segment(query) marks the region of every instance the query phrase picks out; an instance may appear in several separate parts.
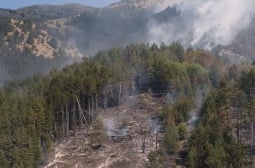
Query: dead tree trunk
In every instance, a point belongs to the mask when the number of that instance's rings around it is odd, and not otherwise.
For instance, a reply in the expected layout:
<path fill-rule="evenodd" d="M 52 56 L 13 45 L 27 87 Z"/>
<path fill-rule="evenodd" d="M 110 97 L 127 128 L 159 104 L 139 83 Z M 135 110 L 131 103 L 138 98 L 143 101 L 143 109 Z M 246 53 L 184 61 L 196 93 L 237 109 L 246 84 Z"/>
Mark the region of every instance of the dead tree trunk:
<path fill-rule="evenodd" d="M 64 113 L 63 106 L 61 110 L 62 114 L 62 138 L 64 138 L 65 134 L 65 122 Z"/>
<path fill-rule="evenodd" d="M 94 115 L 94 101 L 92 96 L 91 105 L 91 122 L 92 122 Z"/>
<path fill-rule="evenodd" d="M 97 107 L 98 109 L 97 105 L 98 107 L 98 97 L 97 99 L 98 94 L 96 92 L 95 101 L 95 112 L 97 112 Z"/>
<path fill-rule="evenodd" d="M 142 152 L 145 153 L 145 133 L 143 134 L 142 143 Z"/>
<path fill-rule="evenodd" d="M 69 135 L 69 113 L 67 103 L 66 104 L 66 136 L 68 139 Z"/>
<path fill-rule="evenodd" d="M 90 104 L 90 100 L 88 98 L 88 120 L 89 124 L 91 121 L 90 116 L 91 118 L 91 111 L 90 107 L 91 109 Z"/>
<path fill-rule="evenodd" d="M 104 89 L 104 112 L 106 112 L 107 102 L 107 85 Z"/>
<path fill-rule="evenodd" d="M 251 125 L 251 144 L 253 147 L 254 143 L 254 122 L 252 122 Z"/>
<path fill-rule="evenodd" d="M 54 128 L 56 133 L 56 137 L 58 140 L 58 135 L 57 122 L 55 120 L 54 124 Z"/>
<path fill-rule="evenodd" d="M 121 97 L 122 87 L 122 83 L 120 81 L 119 89 L 119 93 L 118 102 L 118 106 L 122 105 L 121 104 Z"/>
<path fill-rule="evenodd" d="M 79 128 L 79 132 L 81 129 L 82 120 L 81 117 L 81 113 L 79 104 L 78 97 L 77 99 L 78 113 L 78 120 Z"/>
<path fill-rule="evenodd" d="M 78 98 L 76 97 L 78 107 L 79 111 L 80 120 L 80 124 L 82 124 L 82 118 L 87 126 L 88 126 L 88 122 L 86 118 L 83 113 L 82 109 L 79 102 Z M 81 125 L 80 126 L 81 128 Z"/>
<path fill-rule="evenodd" d="M 75 104 L 72 109 L 72 126 L 73 132 L 73 136 L 75 136 L 76 128 L 76 111 Z"/>
<path fill-rule="evenodd" d="M 157 148 L 158 146 L 157 147 L 158 139 L 158 130 L 157 128 L 156 135 L 156 150 L 157 152 Z"/>

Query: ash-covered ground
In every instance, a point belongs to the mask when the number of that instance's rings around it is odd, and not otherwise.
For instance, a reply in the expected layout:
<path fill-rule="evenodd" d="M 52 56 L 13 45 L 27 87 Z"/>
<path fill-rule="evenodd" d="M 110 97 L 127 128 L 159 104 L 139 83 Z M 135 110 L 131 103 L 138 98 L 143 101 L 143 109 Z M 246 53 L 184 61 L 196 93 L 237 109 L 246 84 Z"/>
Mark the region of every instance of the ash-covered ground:
<path fill-rule="evenodd" d="M 157 112 L 161 109 L 163 102 L 161 98 L 152 97 L 148 94 L 137 94 L 139 95 L 129 96 L 125 103 L 119 107 L 109 108 L 101 112 L 93 124 L 89 127 L 85 127 L 79 131 L 77 131 L 75 136 L 71 136 L 56 145 L 49 162 L 44 168 L 68 168 L 72 167 L 79 168 L 140 168 L 146 167 L 148 154 L 152 151 L 155 151 L 162 139 L 162 134 L 160 131 L 161 124 L 158 118 L 155 117 Z M 156 141 L 156 135 L 157 137 L 157 144 Z"/>

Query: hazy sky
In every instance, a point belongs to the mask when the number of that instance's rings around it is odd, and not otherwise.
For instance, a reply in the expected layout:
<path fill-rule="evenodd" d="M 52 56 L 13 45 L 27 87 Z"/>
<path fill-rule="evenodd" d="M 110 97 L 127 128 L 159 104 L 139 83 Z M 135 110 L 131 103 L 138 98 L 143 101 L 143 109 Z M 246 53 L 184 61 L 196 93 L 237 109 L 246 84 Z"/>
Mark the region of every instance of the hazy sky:
<path fill-rule="evenodd" d="M 119 1 L 120 0 L 0 0 L 0 8 L 9 8 L 14 9 L 26 6 L 37 4 L 57 4 L 74 3 L 78 3 L 91 6 L 100 7 Z"/>

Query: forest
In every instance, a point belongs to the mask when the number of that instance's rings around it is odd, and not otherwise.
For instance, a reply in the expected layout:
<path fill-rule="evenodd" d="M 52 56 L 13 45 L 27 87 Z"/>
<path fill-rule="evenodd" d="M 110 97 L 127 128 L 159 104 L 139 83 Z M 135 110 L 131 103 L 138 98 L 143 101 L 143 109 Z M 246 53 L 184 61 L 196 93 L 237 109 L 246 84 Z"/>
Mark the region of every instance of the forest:
<path fill-rule="evenodd" d="M 253 116 L 255 105 L 252 89 L 255 85 L 255 67 L 250 64 L 231 65 L 221 58 L 199 49 L 184 49 L 178 42 L 166 46 L 163 42 L 160 46 L 153 44 L 132 44 L 124 48 L 114 48 L 97 53 L 93 58 L 84 58 L 81 62 L 67 66 L 61 70 L 52 70 L 46 75 L 37 75 L 27 79 L 7 82 L 0 88 L 0 167 L 27 168 L 38 167 L 47 153 L 51 150 L 54 143 L 63 137 L 63 110 L 73 111 L 67 116 L 73 119 L 66 125 L 70 125 L 67 129 L 74 130 L 79 124 L 78 115 L 74 109 L 77 100 L 80 100 L 82 106 L 89 109 L 89 101 L 95 102 L 97 113 L 107 107 L 116 106 L 120 103 L 117 95 L 126 96 L 132 93 L 160 93 L 165 97 L 170 97 L 158 115 L 164 124 L 165 130 L 164 138 L 159 150 L 148 155 L 150 163 L 147 167 L 163 167 L 163 163 L 172 155 L 176 154 L 179 142 L 188 138 L 188 145 L 182 161 L 185 166 L 193 168 L 214 167 L 238 168 L 245 167 L 251 163 L 250 157 L 252 153 L 249 149 L 251 144 L 244 135 L 247 127 L 243 126 L 253 123 Z M 198 109 L 199 119 L 192 131 L 188 132 L 187 124 L 190 118 L 192 109 Z M 125 86 L 127 95 L 119 93 L 118 86 L 113 87 L 120 82 Z M 242 117 L 235 115 L 236 111 L 242 111 Z M 107 94 L 105 88 L 109 88 Z"/>

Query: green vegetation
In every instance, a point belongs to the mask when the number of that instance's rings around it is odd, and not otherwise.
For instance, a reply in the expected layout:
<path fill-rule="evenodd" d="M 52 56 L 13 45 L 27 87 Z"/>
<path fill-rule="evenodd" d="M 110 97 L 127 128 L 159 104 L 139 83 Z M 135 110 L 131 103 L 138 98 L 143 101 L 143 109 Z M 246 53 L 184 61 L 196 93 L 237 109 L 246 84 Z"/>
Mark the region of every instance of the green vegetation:
<path fill-rule="evenodd" d="M 177 145 L 178 139 L 177 130 L 175 124 L 173 123 L 172 125 L 168 125 L 166 128 L 165 135 L 164 134 L 163 144 L 167 152 L 167 153 L 172 154 L 174 154 L 178 146 Z"/>
<path fill-rule="evenodd" d="M 53 141 L 62 137 L 62 126 L 61 111 L 63 108 L 72 109 L 76 103 L 77 98 L 83 102 L 87 102 L 92 99 L 97 100 L 97 104 L 100 109 L 105 106 L 117 106 L 119 103 L 118 96 L 119 94 L 118 83 L 122 83 L 125 93 L 129 94 L 134 90 L 147 93 L 162 93 L 170 98 L 160 115 L 165 124 L 166 130 L 162 146 L 159 153 L 152 153 L 148 156 L 152 161 L 152 165 L 161 165 L 163 159 L 161 156 L 165 153 L 169 155 L 175 154 L 179 140 L 184 140 L 187 136 L 187 127 L 185 123 L 189 118 L 189 112 L 196 106 L 197 92 L 200 91 L 206 94 L 212 87 L 214 81 L 210 77 L 210 71 L 213 66 L 225 66 L 216 58 L 211 56 L 207 53 L 202 51 L 186 51 L 179 45 L 175 43 L 172 45 L 159 47 L 155 45 L 150 46 L 145 44 L 135 45 L 131 45 L 125 48 L 116 48 L 100 52 L 93 58 L 89 59 L 84 58 L 82 62 L 65 67 L 62 71 L 53 70 L 47 75 L 43 76 L 41 75 L 21 81 L 15 81 L 6 83 L 0 90 L 0 126 L 1 130 L 0 135 L 0 165 L 6 167 L 36 167 L 40 160 L 42 153 L 47 153 L 51 146 Z M 191 137 L 187 164 L 191 167 L 200 167 L 212 165 L 229 165 L 231 164 L 244 165 L 245 151 L 242 152 L 242 145 L 237 142 L 232 136 L 226 133 L 228 128 L 224 121 L 224 117 L 225 111 L 218 109 L 225 109 L 226 103 L 225 84 L 218 82 L 219 90 L 215 92 L 205 100 L 202 110 L 203 117 Z M 249 73 L 243 74 L 240 82 L 240 86 L 249 84 L 248 78 Z M 107 88 L 108 101 L 104 102 L 104 89 Z M 97 132 L 95 136 L 104 136 L 101 132 Z M 88 108 L 88 103 L 82 103 L 83 107 Z M 239 158 L 238 162 L 234 163 L 234 158 Z M 204 62 L 207 58 L 211 62 Z M 124 96 L 124 90 L 121 96 Z"/>
<path fill-rule="evenodd" d="M 188 131 L 188 129 L 186 123 L 182 123 L 180 124 L 179 124 L 177 128 L 178 128 L 178 134 L 179 140 L 184 140 L 186 138 Z"/>
<path fill-rule="evenodd" d="M 254 112 L 254 98 L 251 94 L 250 88 L 254 87 L 255 72 L 254 67 L 247 71 L 243 71 L 239 80 L 235 81 L 230 81 L 223 79 L 226 81 L 221 81 L 218 88 L 210 94 L 210 95 L 205 101 L 201 110 L 202 114 L 201 120 L 192 133 L 192 135 L 189 141 L 189 150 L 187 160 L 187 166 L 192 168 L 203 167 L 227 167 L 240 168 L 248 166 L 248 152 L 245 147 L 246 141 L 242 141 L 238 140 L 238 129 L 234 125 L 238 123 L 241 130 L 240 124 L 244 124 L 251 121 L 252 116 Z M 237 118 L 237 122 L 233 116 L 234 113 L 232 109 L 234 109 L 237 108 L 242 112 L 243 118 Z"/>
<path fill-rule="evenodd" d="M 157 152 L 153 151 L 154 152 L 150 152 L 148 156 L 149 163 L 148 166 L 150 168 L 163 168 L 162 164 L 161 164 L 163 160 L 162 159 L 160 156 Z"/>

